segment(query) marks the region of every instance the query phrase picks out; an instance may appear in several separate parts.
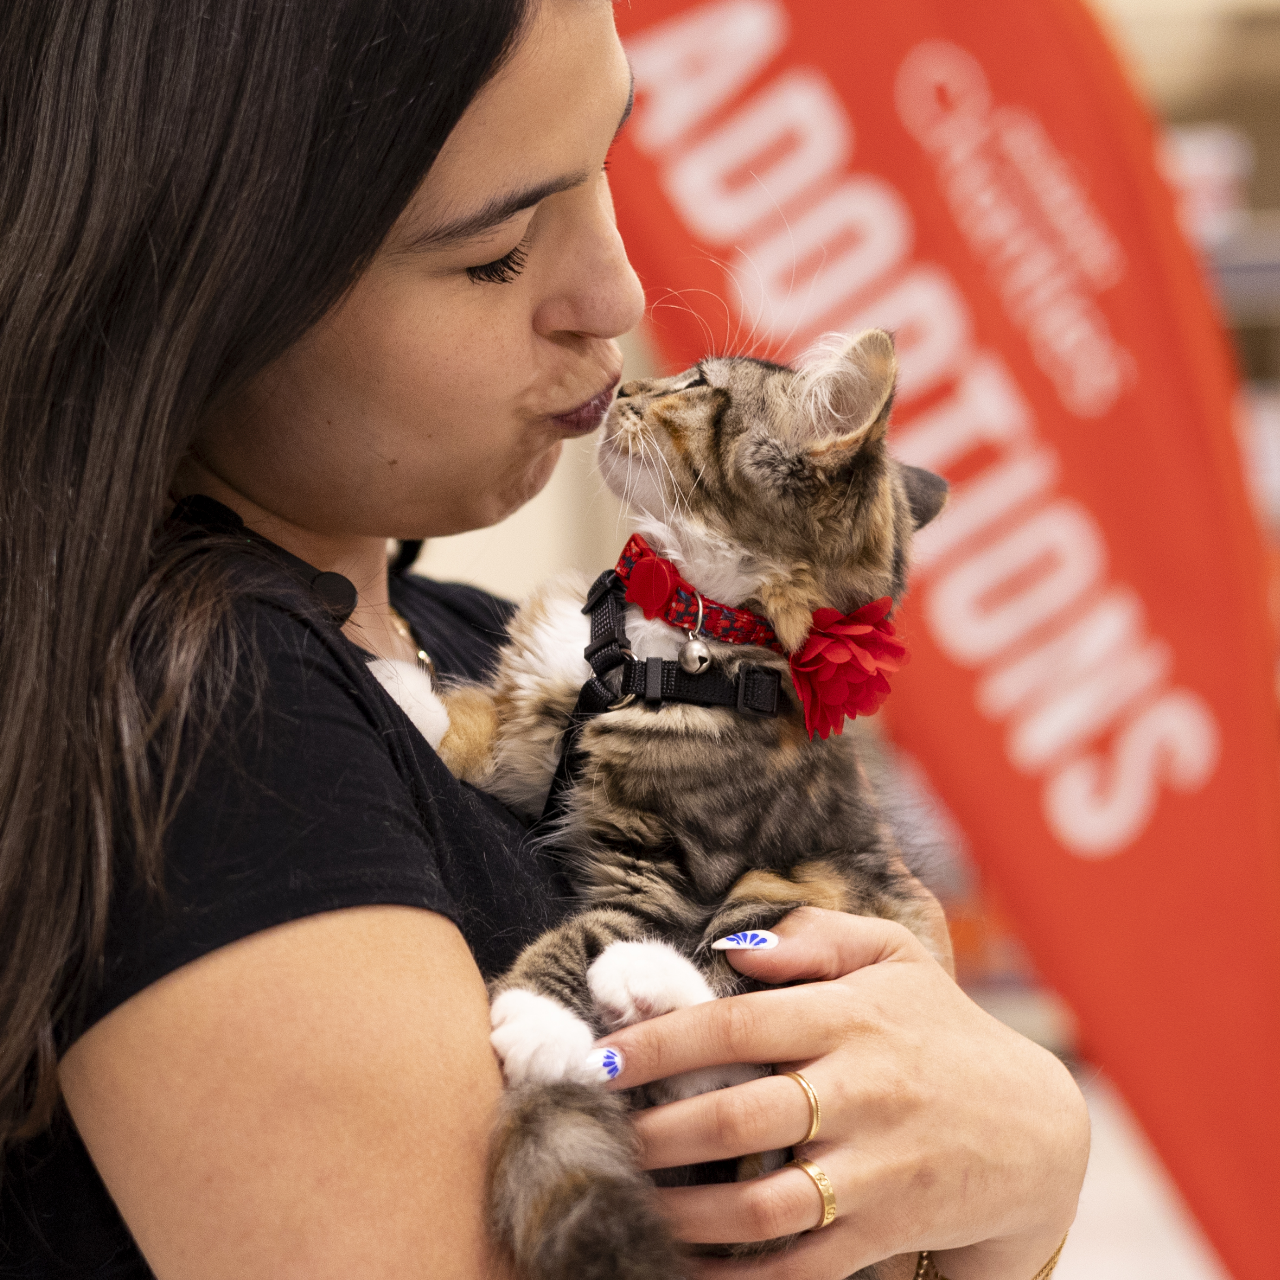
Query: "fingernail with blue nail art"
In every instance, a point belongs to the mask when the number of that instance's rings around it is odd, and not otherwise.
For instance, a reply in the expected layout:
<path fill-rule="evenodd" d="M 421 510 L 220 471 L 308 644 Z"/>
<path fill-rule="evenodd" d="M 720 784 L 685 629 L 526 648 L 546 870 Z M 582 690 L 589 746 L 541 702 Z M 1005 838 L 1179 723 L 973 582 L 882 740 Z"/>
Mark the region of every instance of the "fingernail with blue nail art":
<path fill-rule="evenodd" d="M 602 1083 L 616 1079 L 623 1069 L 624 1061 L 622 1052 L 615 1048 L 593 1049 L 586 1057 L 585 1064 L 588 1069 L 597 1073 L 597 1079 Z"/>
<path fill-rule="evenodd" d="M 779 942 L 779 936 L 767 930 L 750 930 L 732 934 L 711 943 L 711 949 L 724 951 L 729 950 L 767 950 L 775 948 Z"/>

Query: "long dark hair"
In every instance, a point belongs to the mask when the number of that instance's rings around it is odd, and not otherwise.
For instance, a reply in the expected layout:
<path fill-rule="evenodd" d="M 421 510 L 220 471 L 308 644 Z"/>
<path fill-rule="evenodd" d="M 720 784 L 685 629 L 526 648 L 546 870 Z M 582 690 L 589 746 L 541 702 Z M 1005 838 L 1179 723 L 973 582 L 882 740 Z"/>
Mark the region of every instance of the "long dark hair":
<path fill-rule="evenodd" d="M 56 1102 L 57 1027 L 91 979 L 101 948 L 116 851 L 132 848 L 155 879 L 164 824 L 182 787 L 180 747 L 228 695 L 240 659 L 218 557 L 193 555 L 189 543 L 159 536 L 172 477 L 206 407 L 259 372 L 336 303 L 366 265 L 472 98 L 519 40 L 529 0 L 7 0 L 0 15 L 0 877 L 0 1148 L 46 1124 Z"/>

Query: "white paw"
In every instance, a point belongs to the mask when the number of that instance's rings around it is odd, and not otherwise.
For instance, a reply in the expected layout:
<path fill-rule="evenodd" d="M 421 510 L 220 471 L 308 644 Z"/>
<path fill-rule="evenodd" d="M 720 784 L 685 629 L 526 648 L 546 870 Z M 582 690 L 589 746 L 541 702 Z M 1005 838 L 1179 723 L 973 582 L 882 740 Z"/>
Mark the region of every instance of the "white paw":
<path fill-rule="evenodd" d="M 608 946 L 590 967 L 587 978 L 594 1003 L 612 1031 L 674 1010 L 706 1002 L 716 998 L 705 978 L 693 964 L 668 944 L 659 941 L 633 942 L 618 941 Z"/>
<path fill-rule="evenodd" d="M 369 671 L 401 708 L 434 750 L 438 748 L 450 725 L 448 711 L 434 689 L 430 677 L 413 663 L 392 659 L 375 659 L 368 664 Z"/>
<path fill-rule="evenodd" d="M 491 1004 L 491 1044 L 500 1061 L 508 1085 L 536 1082 L 546 1083 L 567 1080 L 589 1082 L 599 1079 L 598 1068 L 588 1067 L 586 1060 L 596 1039 L 591 1028 L 571 1011 L 551 998 L 521 989 L 511 989 L 501 993 Z"/>

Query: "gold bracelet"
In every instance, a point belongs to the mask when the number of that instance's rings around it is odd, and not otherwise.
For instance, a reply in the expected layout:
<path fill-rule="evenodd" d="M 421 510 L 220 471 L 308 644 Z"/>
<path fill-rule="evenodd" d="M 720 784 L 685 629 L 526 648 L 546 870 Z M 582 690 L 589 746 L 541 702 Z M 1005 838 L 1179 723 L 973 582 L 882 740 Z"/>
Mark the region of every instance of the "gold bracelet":
<path fill-rule="evenodd" d="M 914 1280 L 946 1280 L 937 1267 L 929 1251 L 925 1250 L 919 1254 Z M 1065 1246 L 1067 1235 L 1063 1239 L 1049 1260 L 1031 1280 L 1050 1280 Z"/>

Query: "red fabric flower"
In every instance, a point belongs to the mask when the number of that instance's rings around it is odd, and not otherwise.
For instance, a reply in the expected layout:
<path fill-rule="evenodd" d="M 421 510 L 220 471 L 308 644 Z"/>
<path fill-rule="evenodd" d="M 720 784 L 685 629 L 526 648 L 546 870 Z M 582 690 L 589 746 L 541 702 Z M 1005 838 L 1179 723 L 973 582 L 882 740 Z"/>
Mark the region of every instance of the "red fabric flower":
<path fill-rule="evenodd" d="M 658 556 L 646 546 L 646 554 L 633 565 L 627 584 L 625 598 L 640 607 L 648 620 L 665 613 L 681 580 L 678 572 L 671 562 Z"/>
<path fill-rule="evenodd" d="M 803 647 L 789 657 L 793 680 L 804 709 L 807 732 L 824 740 L 832 733 L 841 734 L 846 717 L 873 714 L 891 692 L 886 673 L 896 672 L 907 660 L 906 649 L 887 617 L 892 605 L 891 597 L 883 597 L 846 616 L 831 608 L 816 610 L 813 615 L 813 627 Z"/>

